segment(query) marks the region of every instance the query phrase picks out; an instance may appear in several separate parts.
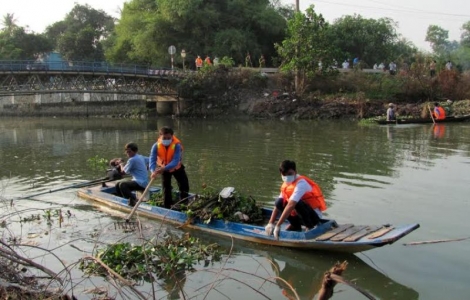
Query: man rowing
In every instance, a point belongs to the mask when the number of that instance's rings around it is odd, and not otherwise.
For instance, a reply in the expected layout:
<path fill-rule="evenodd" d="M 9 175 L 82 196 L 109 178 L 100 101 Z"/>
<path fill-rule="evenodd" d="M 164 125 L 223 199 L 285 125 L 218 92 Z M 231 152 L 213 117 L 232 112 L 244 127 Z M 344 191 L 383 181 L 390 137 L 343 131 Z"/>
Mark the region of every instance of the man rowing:
<path fill-rule="evenodd" d="M 434 105 L 434 110 L 433 115 L 435 120 L 444 120 L 446 118 L 446 114 L 444 108 L 439 105 L 440 104 L 436 102 Z"/>
<path fill-rule="evenodd" d="M 113 162 L 114 164 L 118 163 L 120 171 L 124 174 L 130 174 L 132 177 L 132 179 L 124 179 L 117 182 L 115 186 L 116 188 L 117 195 L 127 199 L 129 199 L 128 206 L 135 206 L 136 202 L 137 202 L 136 197 L 133 191 L 143 191 L 148 184 L 148 158 L 138 154 L 138 146 L 134 143 L 129 143 L 125 145 L 125 152 L 128 158 L 128 160 L 126 164 L 119 160 L 117 162 Z"/>

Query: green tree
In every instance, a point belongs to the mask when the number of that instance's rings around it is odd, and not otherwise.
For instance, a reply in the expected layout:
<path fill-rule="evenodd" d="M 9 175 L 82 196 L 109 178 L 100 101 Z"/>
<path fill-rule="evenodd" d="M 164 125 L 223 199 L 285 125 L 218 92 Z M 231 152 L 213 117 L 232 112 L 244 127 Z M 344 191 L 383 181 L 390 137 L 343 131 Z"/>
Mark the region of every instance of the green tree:
<path fill-rule="evenodd" d="M 2 24 L 3 26 L 2 30 L 6 31 L 9 35 L 11 35 L 14 29 L 18 27 L 16 23 L 16 18 L 15 18 L 13 13 L 7 13 L 3 18 Z"/>
<path fill-rule="evenodd" d="M 289 72 L 295 72 L 297 76 L 296 88 L 299 93 L 305 88 L 307 79 L 312 78 L 320 71 L 325 72 L 332 70 L 330 66 L 334 63 L 335 51 L 329 40 L 329 25 L 325 20 L 321 14 L 317 14 L 314 10 L 313 4 L 306 11 L 305 15 L 302 13 L 295 13 L 294 17 L 288 21 L 287 36 L 285 40 L 280 44 L 276 44 L 277 51 L 282 61 L 281 66 L 281 70 Z"/>
<path fill-rule="evenodd" d="M 425 41 L 429 42 L 431 45 L 431 47 L 436 54 L 442 54 L 446 51 L 449 44 L 448 37 L 448 30 L 445 30 L 439 26 L 435 25 L 429 25 L 428 29 L 427 30 Z"/>
<path fill-rule="evenodd" d="M 0 32 L 0 59 L 11 60 L 33 60 L 37 58 L 41 55 L 52 50 L 53 46 L 50 40 L 43 34 L 27 33 L 23 27 L 15 27 L 11 31 L 5 30 Z"/>
<path fill-rule="evenodd" d="M 69 60 L 84 60 L 99 61 L 104 60 L 104 51 L 103 43 L 112 33 L 114 29 L 114 19 L 103 11 L 94 9 L 88 5 L 82 5 L 76 4 L 72 10 L 67 14 L 64 20 L 54 23 L 46 29 L 46 34 L 53 42 L 57 50 L 61 53 L 63 57 Z"/>
<path fill-rule="evenodd" d="M 392 48 L 390 54 L 390 58 L 391 58 L 398 63 L 406 63 L 409 65 L 415 61 L 415 57 L 418 52 L 418 50 L 414 44 L 410 41 L 404 38 L 402 38 L 392 45 Z"/>
<path fill-rule="evenodd" d="M 122 61 L 161 65 L 169 65 L 170 59 L 167 49 L 171 45 L 176 46 L 178 54 L 180 50 L 185 49 L 187 54 L 186 61 L 193 61 L 197 55 L 206 56 L 229 56 L 238 62 L 242 62 L 247 52 L 256 57 L 264 54 L 266 58 L 275 55 L 273 42 L 282 41 L 286 24 L 285 20 L 276 7 L 270 4 L 269 0 L 171 0 L 132 0 L 124 4 L 120 20 L 116 27 L 115 36 L 111 37 L 113 44 L 106 52 L 106 57 L 112 61 L 118 62 Z M 182 61 L 177 56 L 176 61 Z"/>
<path fill-rule="evenodd" d="M 460 44 L 465 47 L 469 47 L 470 49 L 470 21 L 467 21 L 467 22 L 463 24 L 461 30 L 462 28 L 461 39 Z"/>
<path fill-rule="evenodd" d="M 338 19 L 331 25 L 330 38 L 331 42 L 336 48 L 341 50 L 341 56 L 336 58 L 340 61 L 346 59 L 352 59 L 357 57 L 369 67 L 378 62 L 391 59 L 396 60 L 392 56 L 394 50 L 394 46 L 397 42 L 399 37 L 396 31 L 396 24 L 393 20 L 388 18 L 372 19 L 368 19 L 364 18 L 360 15 L 349 15 Z"/>

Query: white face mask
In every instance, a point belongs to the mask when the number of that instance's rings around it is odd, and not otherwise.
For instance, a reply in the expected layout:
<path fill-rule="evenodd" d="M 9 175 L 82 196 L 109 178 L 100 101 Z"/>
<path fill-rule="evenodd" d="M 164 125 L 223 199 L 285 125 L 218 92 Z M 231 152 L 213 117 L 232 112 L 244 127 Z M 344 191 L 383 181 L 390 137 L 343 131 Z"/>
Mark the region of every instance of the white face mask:
<path fill-rule="evenodd" d="M 169 146 L 171 144 L 172 140 L 173 139 L 165 140 L 163 138 L 162 143 L 164 146 Z"/>
<path fill-rule="evenodd" d="M 295 179 L 295 175 L 286 175 L 288 176 L 281 175 L 282 181 L 286 183 L 292 183 Z"/>

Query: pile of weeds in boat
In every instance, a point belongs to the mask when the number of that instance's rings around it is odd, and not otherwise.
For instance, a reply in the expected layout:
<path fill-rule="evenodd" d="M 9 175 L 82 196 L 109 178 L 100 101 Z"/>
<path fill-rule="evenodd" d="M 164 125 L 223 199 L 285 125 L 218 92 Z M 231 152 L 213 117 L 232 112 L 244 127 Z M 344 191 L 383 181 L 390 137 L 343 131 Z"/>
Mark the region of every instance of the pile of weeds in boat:
<path fill-rule="evenodd" d="M 216 189 L 206 186 L 200 194 L 190 198 L 187 204 L 183 203 L 178 203 L 179 199 L 179 192 L 173 192 L 174 203 L 177 203 L 174 208 L 186 213 L 191 218 L 198 218 L 202 220 L 207 224 L 211 222 L 211 220 L 215 219 L 238 222 L 244 222 L 254 224 L 259 223 L 263 221 L 262 211 L 260 207 L 252 196 L 245 196 L 235 190 L 228 198 L 222 198 Z M 160 191 L 151 195 L 150 199 L 147 203 L 151 205 L 162 206 L 163 202 L 163 193 Z"/>
<path fill-rule="evenodd" d="M 80 262 L 80 269 L 87 274 L 92 274 L 106 276 L 108 272 L 101 262 L 124 278 L 138 281 L 143 280 L 149 282 L 154 281 L 154 276 L 159 279 L 172 275 L 178 272 L 193 271 L 195 264 L 203 262 L 205 267 L 213 262 L 219 261 L 221 256 L 217 249 L 217 244 L 204 245 L 200 243 L 198 239 L 189 236 L 189 234 L 185 234 L 181 237 L 176 237 L 172 235 L 168 235 L 164 239 L 147 241 L 140 245 L 135 245 L 128 243 L 117 243 L 98 250 L 95 256 L 98 260 L 85 259 Z"/>

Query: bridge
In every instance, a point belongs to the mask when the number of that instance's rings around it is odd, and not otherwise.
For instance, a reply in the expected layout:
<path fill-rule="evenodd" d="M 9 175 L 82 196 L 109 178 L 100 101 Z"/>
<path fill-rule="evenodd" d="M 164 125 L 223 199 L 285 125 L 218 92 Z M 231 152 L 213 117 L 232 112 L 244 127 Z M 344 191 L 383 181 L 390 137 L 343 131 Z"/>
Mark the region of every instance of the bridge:
<path fill-rule="evenodd" d="M 148 66 L 125 64 L 112 64 L 104 62 L 82 62 L 78 61 L 41 63 L 34 61 L 0 61 L 0 96 L 58 93 L 94 93 L 146 95 L 178 96 L 175 87 L 175 81 L 185 74 L 181 71 L 164 68 L 156 68 Z"/>
<path fill-rule="evenodd" d="M 185 75 L 188 71 L 174 70 L 167 68 L 160 68 L 148 66 L 127 64 L 114 64 L 103 62 L 64 61 L 43 63 L 35 61 L 10 61 L 0 60 L 0 96 L 25 95 L 59 93 L 76 93 L 146 95 L 153 96 L 178 96 L 175 82 Z M 272 74 L 278 72 L 278 68 L 257 68 L 261 73 Z M 363 69 L 362 72 L 373 73 L 384 73 L 380 70 Z M 337 69 L 341 72 L 353 71 L 351 69 Z"/>

